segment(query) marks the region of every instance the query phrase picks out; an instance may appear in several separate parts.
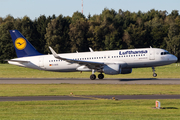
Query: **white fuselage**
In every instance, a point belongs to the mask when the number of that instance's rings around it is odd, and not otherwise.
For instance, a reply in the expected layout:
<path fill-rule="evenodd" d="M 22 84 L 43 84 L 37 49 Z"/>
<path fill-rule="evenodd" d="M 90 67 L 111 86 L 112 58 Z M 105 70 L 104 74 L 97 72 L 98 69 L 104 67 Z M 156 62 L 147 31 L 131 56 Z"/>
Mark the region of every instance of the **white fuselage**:
<path fill-rule="evenodd" d="M 160 66 L 169 64 L 173 63 L 177 61 L 177 57 L 173 55 L 168 53 L 166 50 L 157 48 L 145 48 L 141 49 L 131 49 L 117 50 L 105 51 L 85 52 L 75 53 L 61 54 L 57 54 L 63 58 L 65 58 L 82 61 L 98 62 L 106 64 L 110 64 L 114 63 L 118 64 L 122 64 L 125 65 L 121 67 L 128 68 L 151 67 Z M 24 57 L 12 59 L 13 60 L 24 61 L 28 61 L 30 62 L 23 63 L 11 61 L 9 61 L 9 64 L 11 64 L 29 68 L 45 70 L 50 71 L 64 72 L 83 71 L 83 68 L 79 68 L 82 66 L 80 64 L 76 63 L 72 63 L 57 59 L 52 55 L 40 55 L 38 56 Z M 90 69 L 84 69 L 84 71 L 90 71 Z M 123 64 L 126 63 L 126 65 Z"/>

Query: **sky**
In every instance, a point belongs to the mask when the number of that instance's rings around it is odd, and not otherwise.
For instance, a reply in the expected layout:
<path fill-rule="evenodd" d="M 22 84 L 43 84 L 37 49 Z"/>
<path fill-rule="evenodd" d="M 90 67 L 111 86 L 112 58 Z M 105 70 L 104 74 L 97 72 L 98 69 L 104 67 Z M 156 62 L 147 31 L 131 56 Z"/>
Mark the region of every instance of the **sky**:
<path fill-rule="evenodd" d="M 61 13 L 64 16 L 72 16 L 74 12 L 78 11 L 81 12 L 82 10 L 82 0 L 0 0 L 0 17 L 4 18 L 9 14 L 15 18 L 23 18 L 24 16 L 28 16 L 31 20 L 35 20 L 36 19 L 41 15 L 45 15 L 46 17 L 51 16 L 54 14 L 58 17 Z M 117 12 L 121 9 L 124 11 L 129 10 L 127 11 L 134 12 L 139 12 L 137 11 L 146 12 L 152 10 L 150 9 L 160 10 L 164 11 L 165 9 L 169 14 L 174 10 L 178 10 L 180 14 L 180 0 L 83 0 L 83 14 L 87 17 L 90 13 L 92 17 L 94 14 L 100 15 L 104 9 L 104 8 L 113 9 Z"/>

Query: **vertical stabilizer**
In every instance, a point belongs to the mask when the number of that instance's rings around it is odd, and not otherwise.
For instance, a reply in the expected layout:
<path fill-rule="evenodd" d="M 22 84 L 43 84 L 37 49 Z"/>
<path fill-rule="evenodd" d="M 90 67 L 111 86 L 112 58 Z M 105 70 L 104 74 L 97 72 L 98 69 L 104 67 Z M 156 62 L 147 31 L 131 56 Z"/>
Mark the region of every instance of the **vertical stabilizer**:
<path fill-rule="evenodd" d="M 17 30 L 10 30 L 11 37 L 14 45 L 17 56 L 18 57 L 23 57 L 32 56 L 43 55 L 37 51 L 25 37 Z"/>

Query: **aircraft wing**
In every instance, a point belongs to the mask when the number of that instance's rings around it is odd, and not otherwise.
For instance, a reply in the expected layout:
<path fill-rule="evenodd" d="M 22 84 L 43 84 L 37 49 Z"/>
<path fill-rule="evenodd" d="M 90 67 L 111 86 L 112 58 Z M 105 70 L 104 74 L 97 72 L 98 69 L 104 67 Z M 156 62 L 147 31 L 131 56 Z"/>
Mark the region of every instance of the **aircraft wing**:
<path fill-rule="evenodd" d="M 61 57 L 49 46 L 49 48 L 55 58 L 63 60 L 68 62 L 72 64 L 75 63 L 77 63 L 81 65 L 86 65 L 88 68 L 93 69 L 101 68 L 105 65 L 104 64 L 103 62 L 97 62 L 87 61 L 75 60 Z"/>
<path fill-rule="evenodd" d="M 25 63 L 29 63 L 29 61 L 20 60 L 16 60 L 10 59 L 12 60 L 4 60 L 10 62 L 14 62 Z"/>

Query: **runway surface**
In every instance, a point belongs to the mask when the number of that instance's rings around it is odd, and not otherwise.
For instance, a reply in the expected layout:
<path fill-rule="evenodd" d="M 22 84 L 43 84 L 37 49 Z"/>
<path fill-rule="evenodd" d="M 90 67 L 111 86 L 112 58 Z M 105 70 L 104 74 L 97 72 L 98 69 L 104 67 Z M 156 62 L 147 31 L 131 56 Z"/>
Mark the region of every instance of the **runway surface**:
<path fill-rule="evenodd" d="M 94 99 L 83 97 L 77 97 L 73 96 L 75 97 L 71 96 L 22 96 L 18 97 L 0 97 L 0 101 L 40 101 L 55 100 L 92 100 Z"/>
<path fill-rule="evenodd" d="M 97 95 L 95 96 L 30 96 L 14 97 L 0 97 L 0 101 L 40 101 L 57 100 L 90 100 L 105 99 L 109 99 L 116 98 L 114 99 L 119 100 L 136 99 L 157 99 L 155 100 L 162 99 L 180 99 L 180 95 Z"/>
<path fill-rule="evenodd" d="M 167 78 L 121 78 L 123 79 L 117 78 L 113 78 L 109 79 L 107 78 L 102 80 L 96 79 L 97 80 L 92 80 L 84 78 L 0 78 L 0 84 L 64 84 L 62 83 L 70 84 L 180 84 L 180 80 L 179 78 L 175 79 Z"/>

